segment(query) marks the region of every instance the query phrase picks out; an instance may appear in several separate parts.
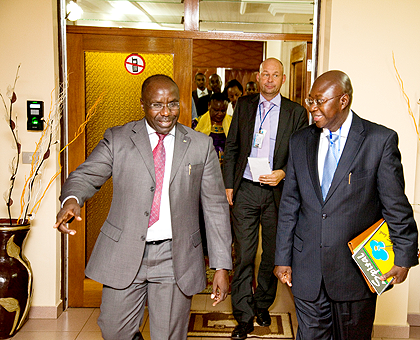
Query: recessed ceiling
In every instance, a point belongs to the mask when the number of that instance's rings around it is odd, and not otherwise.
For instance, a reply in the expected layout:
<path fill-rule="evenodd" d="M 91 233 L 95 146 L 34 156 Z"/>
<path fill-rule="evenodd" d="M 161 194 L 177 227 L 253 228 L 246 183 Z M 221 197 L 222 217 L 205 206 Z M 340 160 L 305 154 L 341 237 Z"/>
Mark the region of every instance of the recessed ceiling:
<path fill-rule="evenodd" d="M 314 5 L 313 1 L 303 0 L 277 0 L 269 1 L 253 0 L 235 1 L 223 0 L 204 0 L 199 3 L 200 31 L 227 31 L 261 33 L 292 33 L 311 34 L 313 27 L 313 17 Z M 77 0 L 77 4 L 83 9 L 82 17 L 72 24 L 86 26 L 115 27 L 150 29 L 184 30 L 183 20 L 184 12 L 184 5 L 182 0 L 153 0 L 131 1 L 116 0 L 112 1 L 104 0 Z"/>

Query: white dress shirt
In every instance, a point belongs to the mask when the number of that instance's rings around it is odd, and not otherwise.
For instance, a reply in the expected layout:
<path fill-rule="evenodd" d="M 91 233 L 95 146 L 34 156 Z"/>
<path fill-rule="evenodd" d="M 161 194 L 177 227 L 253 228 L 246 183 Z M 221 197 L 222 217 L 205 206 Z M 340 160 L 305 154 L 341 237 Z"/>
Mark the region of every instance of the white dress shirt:
<path fill-rule="evenodd" d="M 204 96 L 208 95 L 208 90 L 206 87 L 203 91 L 198 88 L 197 89 L 197 94 L 198 98 L 200 98 Z"/>
<path fill-rule="evenodd" d="M 267 114 L 270 121 L 270 136 L 266 136 L 265 138 L 269 138 L 270 143 L 269 160 L 270 168 L 273 169 L 273 164 L 274 152 L 277 134 L 277 130 L 278 126 L 281 104 L 281 95 L 277 94 L 270 102 L 272 104 Z M 258 132 L 261 126 L 263 117 L 262 116 L 262 102 L 267 101 L 260 93 L 260 97 L 254 126 L 253 142 L 257 132 Z M 248 162 L 242 177 L 252 181 L 252 175 L 250 169 L 249 162 Z M 249 157 L 258 157 L 258 148 L 252 146 L 251 151 Z"/>
<path fill-rule="evenodd" d="M 326 128 L 322 128 L 324 129 L 320 135 L 320 139 L 318 151 L 318 164 L 319 182 L 322 183 L 324 164 L 329 145 L 330 130 Z M 335 134 L 340 136 L 337 142 L 338 144 L 338 155 L 340 160 L 340 158 L 343 150 L 345 146 L 351 125 L 353 116 L 353 111 L 352 113 L 351 109 L 345 121 L 340 128 L 336 131 L 330 133 Z"/>
<path fill-rule="evenodd" d="M 165 169 L 162 190 L 159 219 L 153 225 L 148 228 L 146 241 L 154 241 L 168 239 L 172 239 L 171 213 L 170 212 L 169 187 L 169 183 L 172 165 L 175 137 L 175 133 L 176 127 L 174 127 L 164 139 L 164 145 L 166 158 L 165 161 Z M 146 126 L 152 150 L 155 148 L 159 140 L 156 131 L 146 122 Z"/>
<path fill-rule="evenodd" d="M 225 114 L 232 116 L 234 111 L 234 109 L 231 102 L 229 102 L 228 105 L 227 109 L 227 113 Z"/>

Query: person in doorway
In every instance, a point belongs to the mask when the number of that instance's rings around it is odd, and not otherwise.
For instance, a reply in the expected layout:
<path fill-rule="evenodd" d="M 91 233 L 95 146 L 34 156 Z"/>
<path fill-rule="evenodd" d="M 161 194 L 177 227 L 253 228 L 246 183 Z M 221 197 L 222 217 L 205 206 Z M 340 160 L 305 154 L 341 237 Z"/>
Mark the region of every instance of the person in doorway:
<path fill-rule="evenodd" d="M 239 97 L 243 96 L 243 87 L 241 83 L 237 80 L 235 79 L 231 79 L 233 80 L 228 81 L 225 87 L 224 92 L 228 99 L 229 99 L 229 103 L 227 113 L 228 115 L 232 116 L 237 101 Z"/>
<path fill-rule="evenodd" d="M 297 340 L 317 339 L 364 340 L 371 339 L 377 295 L 371 292 L 352 256 L 347 243 L 383 217 L 387 222 L 395 256 L 394 267 L 380 279 L 394 278 L 392 283 L 402 283 L 406 278 L 410 267 L 417 265 L 418 233 L 411 206 L 404 193 L 404 180 L 397 134 L 392 130 L 361 118 L 350 109 L 353 91 L 349 77 L 342 71 L 329 71 L 318 77 L 313 85 L 306 102 L 314 121 L 311 126 L 295 133 L 291 138 L 287 173 L 280 206 L 275 261 L 275 274 L 282 282 L 291 286 L 294 297 L 298 322 Z"/>
<path fill-rule="evenodd" d="M 222 82 L 221 77 L 217 74 L 212 74 L 209 78 L 209 84 L 212 93 L 221 93 Z M 211 94 L 199 98 L 196 108 L 197 110 L 198 117 L 204 114 L 208 111 L 208 107 L 210 100 L 210 98 Z"/>
<path fill-rule="evenodd" d="M 225 144 L 232 118 L 227 113 L 228 100 L 223 93 L 214 93 L 211 97 L 207 113 L 197 118 L 193 121 L 192 128 L 197 131 L 204 133 L 212 138 L 214 147 L 218 155 L 218 156 L 221 167 L 223 163 Z"/>
<path fill-rule="evenodd" d="M 206 288 L 205 266 L 199 226 L 199 201 L 201 200 L 206 223 L 210 267 L 216 269 L 213 284 L 214 305 L 224 300 L 228 293 L 228 271 L 231 267 L 231 233 L 229 215 L 220 168 L 211 138 L 177 123 L 180 112 L 178 86 L 169 76 L 155 75 L 146 79 L 142 86 L 141 106 L 146 114 L 144 119 L 108 129 L 100 142 L 83 164 L 71 173 L 63 186 L 61 195 L 62 207 L 58 214 L 55 226 L 60 232 L 72 235 L 77 231 L 68 228 L 66 223 L 73 218 L 81 221 L 80 208 L 112 175 L 113 181 L 113 199 L 107 219 L 103 225 L 86 269 L 87 276 L 103 284 L 101 311 L 98 321 L 104 340 L 124 340 L 141 339 L 139 329 L 147 301 L 149 313 L 151 339 L 158 340 L 165 339 L 178 340 L 187 338 L 188 322 L 192 296 Z"/>
<path fill-rule="evenodd" d="M 195 106 L 197 107 L 199 98 L 200 98 L 207 95 L 211 95 L 212 91 L 207 89 L 206 84 L 206 78 L 204 74 L 202 73 L 197 73 L 195 76 L 195 80 L 197 89 L 193 91 L 192 92 L 192 98 L 193 96 Z"/>
<path fill-rule="evenodd" d="M 246 84 L 246 95 L 249 95 L 254 94 L 259 92 L 257 83 L 251 81 Z"/>
<path fill-rule="evenodd" d="M 232 333 L 232 339 L 245 339 L 254 328 L 253 323 L 255 315 L 258 324 L 262 326 L 270 326 L 271 320 L 268 309 L 275 300 L 277 284 L 277 280 L 273 273 L 274 263 L 275 242 L 278 214 L 278 209 L 287 163 L 289 138 L 293 132 L 300 129 L 308 124 L 307 112 L 303 107 L 280 95 L 280 89 L 285 80 L 282 63 L 273 57 L 262 62 L 257 77 L 261 93 L 238 98 L 225 146 L 224 177 L 227 199 L 232 208 L 232 216 L 234 236 L 235 264 L 231 291 L 233 314 L 238 323 Z M 248 158 L 258 158 L 272 171 L 253 179 Z M 257 251 L 260 223 L 262 228 L 262 253 L 255 292 L 253 292 L 254 263 Z"/>

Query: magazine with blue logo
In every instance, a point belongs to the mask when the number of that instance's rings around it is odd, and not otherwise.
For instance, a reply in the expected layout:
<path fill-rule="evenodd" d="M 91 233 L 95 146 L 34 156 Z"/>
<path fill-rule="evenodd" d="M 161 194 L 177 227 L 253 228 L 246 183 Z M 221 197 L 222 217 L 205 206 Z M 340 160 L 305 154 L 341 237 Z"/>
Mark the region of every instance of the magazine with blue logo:
<path fill-rule="evenodd" d="M 393 279 L 382 281 L 378 278 L 390 270 L 394 264 L 394 258 L 393 245 L 389 235 L 388 225 L 383 219 L 371 234 L 361 242 L 353 251 L 353 258 L 363 273 L 366 279 L 378 294 L 379 296 L 391 283 Z"/>

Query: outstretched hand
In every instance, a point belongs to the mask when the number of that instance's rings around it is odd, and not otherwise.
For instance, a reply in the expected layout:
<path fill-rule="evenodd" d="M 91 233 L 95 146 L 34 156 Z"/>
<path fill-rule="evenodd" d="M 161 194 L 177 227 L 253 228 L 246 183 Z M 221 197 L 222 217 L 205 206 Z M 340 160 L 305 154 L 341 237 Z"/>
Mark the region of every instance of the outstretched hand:
<path fill-rule="evenodd" d="M 66 234 L 75 235 L 77 231 L 72 229 L 67 228 L 67 223 L 73 221 L 71 220 L 75 219 L 80 222 L 82 219 L 80 215 L 80 207 L 75 198 L 71 198 L 66 201 L 61 209 L 57 215 L 56 222 L 53 227 L 62 233 Z"/>

